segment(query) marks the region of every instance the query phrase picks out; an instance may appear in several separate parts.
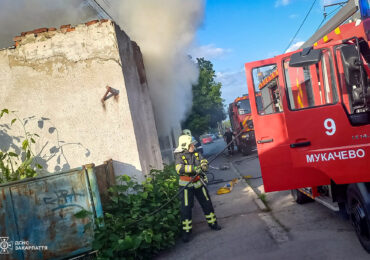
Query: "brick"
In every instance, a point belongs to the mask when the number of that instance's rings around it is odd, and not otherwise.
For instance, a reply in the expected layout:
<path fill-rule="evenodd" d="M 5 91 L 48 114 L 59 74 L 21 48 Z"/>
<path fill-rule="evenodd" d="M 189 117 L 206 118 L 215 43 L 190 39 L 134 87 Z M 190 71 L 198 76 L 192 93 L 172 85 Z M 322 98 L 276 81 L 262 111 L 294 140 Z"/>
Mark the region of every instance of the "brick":
<path fill-rule="evenodd" d="M 27 32 L 23 32 L 22 31 L 21 36 L 25 36 L 30 34 L 34 34 L 33 31 L 29 31 Z"/>
<path fill-rule="evenodd" d="M 19 42 L 15 42 L 15 47 L 18 47 L 19 46 Z"/>
<path fill-rule="evenodd" d="M 72 27 L 71 26 L 71 24 L 67 24 L 69 25 L 64 25 L 60 26 L 60 29 L 64 29 Z"/>
<path fill-rule="evenodd" d="M 110 21 L 107 19 L 101 19 L 100 22 L 102 23 Z"/>
<path fill-rule="evenodd" d="M 33 33 L 36 34 L 46 32 L 48 31 L 48 28 L 41 28 L 33 30 Z"/>
<path fill-rule="evenodd" d="M 15 36 L 13 39 L 14 42 L 18 42 L 22 40 L 22 36 Z"/>
<path fill-rule="evenodd" d="M 75 31 L 75 27 L 70 27 L 72 28 L 67 28 L 66 32 L 70 32 Z"/>
<path fill-rule="evenodd" d="M 91 21 L 90 21 L 84 24 L 86 24 L 86 26 L 89 26 L 99 22 L 99 20 L 93 20 Z"/>
<path fill-rule="evenodd" d="M 48 28 L 48 31 L 56 31 L 57 29 L 53 27 L 52 28 Z"/>

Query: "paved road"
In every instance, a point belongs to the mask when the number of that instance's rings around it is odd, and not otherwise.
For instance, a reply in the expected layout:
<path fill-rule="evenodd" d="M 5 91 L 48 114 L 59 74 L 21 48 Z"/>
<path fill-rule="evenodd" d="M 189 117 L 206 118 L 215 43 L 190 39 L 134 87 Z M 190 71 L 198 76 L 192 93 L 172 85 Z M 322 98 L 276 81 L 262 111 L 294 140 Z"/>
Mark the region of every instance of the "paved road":
<path fill-rule="evenodd" d="M 303 205 L 296 204 L 292 199 L 288 191 L 268 193 L 267 199 L 271 212 L 263 212 L 257 207 L 255 201 L 256 195 L 245 182 L 241 181 L 235 185 L 231 193 L 223 195 L 216 195 L 216 190 L 226 182 L 209 185 L 209 189 L 219 222 L 224 228 L 218 232 L 209 230 L 205 222 L 199 206 L 196 202 L 193 212 L 193 240 L 186 244 L 179 241 L 173 249 L 162 253 L 156 258 L 161 259 L 267 259 L 370 259 L 369 255 L 362 248 L 350 224 L 325 207 L 315 202 Z M 260 176 L 259 162 L 255 154 L 247 156 L 236 155 L 231 158 L 225 153 L 212 164 L 216 168 L 225 165 L 235 166 L 225 170 L 212 170 L 217 180 L 230 180 L 241 175 L 251 175 L 255 177 Z M 205 146 L 205 155 L 215 154 L 224 148 L 224 141 L 220 140 Z M 262 179 L 255 179 L 250 182 L 253 187 L 262 190 Z"/>
<path fill-rule="evenodd" d="M 203 149 L 205 158 L 206 157 L 209 157 L 216 154 L 221 151 L 225 148 L 225 143 L 223 139 L 224 138 L 221 138 L 214 140 L 213 143 L 207 144 L 202 144 Z"/>

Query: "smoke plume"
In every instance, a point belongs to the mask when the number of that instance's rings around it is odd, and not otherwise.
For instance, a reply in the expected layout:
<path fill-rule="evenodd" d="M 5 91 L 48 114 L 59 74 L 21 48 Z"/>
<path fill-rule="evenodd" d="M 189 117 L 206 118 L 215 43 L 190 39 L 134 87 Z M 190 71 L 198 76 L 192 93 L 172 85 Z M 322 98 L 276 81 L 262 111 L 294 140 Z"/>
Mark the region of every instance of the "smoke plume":
<path fill-rule="evenodd" d="M 203 15 L 204 0 L 96 0 L 99 4 L 111 15 L 130 38 L 138 43 L 143 54 L 151 96 L 155 112 L 158 131 L 160 135 L 166 135 L 170 130 L 172 126 L 177 126 L 191 108 L 192 100 L 192 85 L 197 81 L 198 71 L 196 66 L 187 55 L 189 46 L 192 42 L 197 28 L 201 22 Z M 91 7 L 92 0 L 0 0 L 0 48 L 13 45 L 12 37 L 18 35 L 22 32 L 44 27 L 58 27 L 63 24 L 76 24 L 96 18 L 98 14 Z"/>
<path fill-rule="evenodd" d="M 196 30 L 200 23 L 203 17 L 203 0 L 127 0 L 123 1 L 117 0 L 112 0 L 112 6 L 119 6 L 116 13 L 112 7 L 108 9 L 110 13 L 113 13 L 122 29 L 128 33 L 131 39 L 135 40 L 139 45 L 143 54 L 151 96 L 153 101 L 156 115 L 157 126 L 160 134 L 165 134 L 169 132 L 171 127 L 179 124 L 191 107 L 192 101 L 192 84 L 196 83 L 198 76 L 198 71 L 196 66 L 191 60 L 187 54 L 189 46 L 193 40 Z"/>
<path fill-rule="evenodd" d="M 96 16 L 96 12 L 93 9 L 89 8 L 86 2 L 82 0 L 0 0 L 0 48 L 4 48 L 13 45 L 13 37 L 19 35 L 23 32 L 45 27 L 58 27 L 65 24 L 78 24 L 92 19 Z"/>

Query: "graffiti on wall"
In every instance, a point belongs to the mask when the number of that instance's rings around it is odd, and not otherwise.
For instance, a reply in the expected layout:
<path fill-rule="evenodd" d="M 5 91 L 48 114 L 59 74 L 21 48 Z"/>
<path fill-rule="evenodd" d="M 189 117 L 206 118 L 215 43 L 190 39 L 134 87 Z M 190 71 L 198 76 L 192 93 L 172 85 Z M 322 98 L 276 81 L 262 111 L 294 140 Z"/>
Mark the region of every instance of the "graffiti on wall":
<path fill-rule="evenodd" d="M 42 198 L 46 206 L 47 205 L 51 205 L 56 206 L 52 208 L 53 211 L 70 207 L 77 207 L 83 209 L 84 209 L 82 206 L 76 203 L 77 202 L 79 197 L 85 197 L 85 194 L 84 194 L 76 192 L 75 191 L 73 187 L 69 190 L 65 189 L 62 189 L 56 190 L 52 196 Z"/>

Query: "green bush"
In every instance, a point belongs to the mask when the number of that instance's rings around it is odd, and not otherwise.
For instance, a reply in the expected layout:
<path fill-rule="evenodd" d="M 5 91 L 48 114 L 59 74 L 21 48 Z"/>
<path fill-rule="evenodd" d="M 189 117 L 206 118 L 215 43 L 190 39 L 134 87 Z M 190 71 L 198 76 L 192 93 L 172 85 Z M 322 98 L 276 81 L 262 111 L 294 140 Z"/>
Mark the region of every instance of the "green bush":
<path fill-rule="evenodd" d="M 17 137 L 12 137 L 19 141 L 19 145 L 15 144 L 12 145 L 13 150 L 6 151 L 0 150 L 0 183 L 8 183 L 6 182 L 21 180 L 21 179 L 34 177 L 37 175 L 37 171 L 43 167 L 37 163 L 34 153 L 32 151 L 32 146 L 36 143 L 35 139 L 40 136 L 33 134 L 29 133 L 26 129 L 26 122 L 20 119 L 14 111 L 10 111 L 7 109 L 2 109 L 0 112 L 0 120 L 6 115 L 10 115 L 14 117 L 9 124 L 0 124 L 0 136 L 4 136 L 9 129 L 10 131 L 14 124 L 19 124 L 23 130 L 25 136 Z M 14 147 L 18 149 L 18 153 L 15 152 Z M 1 137 L 0 142 L 2 142 Z"/>
<path fill-rule="evenodd" d="M 178 197 L 155 215 L 147 216 L 153 212 L 177 194 L 178 190 L 178 178 L 173 166 L 165 166 L 164 171 L 153 170 L 144 183 L 140 184 L 125 175 L 119 177 L 119 184 L 110 188 L 110 201 L 105 210 L 104 219 L 98 219 L 93 246 L 95 250 L 99 250 L 98 259 L 149 259 L 160 251 L 173 246 L 180 231 L 180 210 Z"/>

